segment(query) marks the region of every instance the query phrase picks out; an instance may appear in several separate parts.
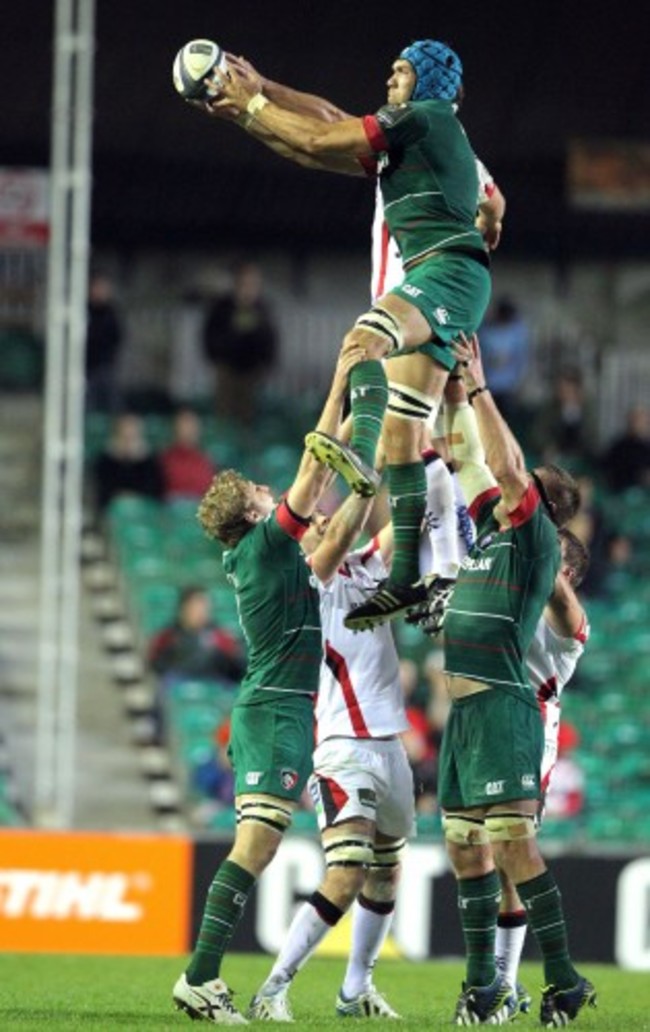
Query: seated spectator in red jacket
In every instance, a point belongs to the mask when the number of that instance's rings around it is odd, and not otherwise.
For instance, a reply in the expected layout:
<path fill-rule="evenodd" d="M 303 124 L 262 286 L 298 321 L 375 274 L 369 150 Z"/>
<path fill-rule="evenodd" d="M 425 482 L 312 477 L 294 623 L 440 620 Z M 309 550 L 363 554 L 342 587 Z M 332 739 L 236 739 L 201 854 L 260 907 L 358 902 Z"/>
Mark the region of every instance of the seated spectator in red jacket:
<path fill-rule="evenodd" d="M 209 595 L 202 587 L 188 587 L 181 592 L 176 617 L 172 625 L 159 631 L 150 642 L 148 656 L 150 667 L 159 676 L 153 710 L 153 739 L 160 744 L 166 740 L 166 700 L 170 686 L 182 679 L 201 679 L 232 683 L 233 690 L 242 676 L 245 666 L 242 648 L 238 638 L 212 620 Z"/>
<path fill-rule="evenodd" d="M 160 457 L 165 487 L 165 496 L 166 500 L 185 499 L 198 499 L 202 498 L 216 472 L 216 468 L 210 457 L 200 446 L 201 424 L 198 416 L 191 408 L 182 408 L 175 414 L 173 426 L 174 433 L 172 443 L 160 453 Z"/>
<path fill-rule="evenodd" d="M 114 419 L 110 437 L 101 453 L 97 457 L 94 468 L 95 497 L 98 508 L 103 511 L 115 496 L 136 495 L 162 500 L 164 485 L 162 470 L 158 457 L 152 452 L 144 434 L 141 417 L 131 413 L 122 413 Z"/>
<path fill-rule="evenodd" d="M 236 684 L 244 672 L 244 662 L 241 646 L 237 638 L 228 631 L 222 628 L 212 619 L 209 596 L 202 587 L 187 587 L 181 594 L 174 623 L 156 634 L 149 646 L 149 661 L 152 668 L 157 674 L 166 677 L 210 678 L 227 679 Z"/>

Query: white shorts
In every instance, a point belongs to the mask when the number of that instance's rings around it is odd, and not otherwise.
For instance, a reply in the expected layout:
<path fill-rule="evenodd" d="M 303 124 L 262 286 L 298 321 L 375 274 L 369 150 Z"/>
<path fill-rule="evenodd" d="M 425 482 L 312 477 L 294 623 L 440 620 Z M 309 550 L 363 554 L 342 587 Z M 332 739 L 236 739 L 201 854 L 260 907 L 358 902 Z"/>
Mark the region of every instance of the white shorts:
<path fill-rule="evenodd" d="M 381 833 L 392 838 L 411 837 L 414 833 L 414 792 L 412 771 L 401 739 L 388 740 L 339 738 L 326 739 L 316 748 L 313 759 L 315 771 L 308 782 L 321 832 L 326 828 L 346 820 L 362 818 L 373 822 Z"/>
<path fill-rule="evenodd" d="M 544 716 L 544 750 L 541 769 L 541 783 L 542 791 L 546 793 L 552 773 L 557 761 L 559 732 L 561 711 L 559 706 L 548 704 Z"/>

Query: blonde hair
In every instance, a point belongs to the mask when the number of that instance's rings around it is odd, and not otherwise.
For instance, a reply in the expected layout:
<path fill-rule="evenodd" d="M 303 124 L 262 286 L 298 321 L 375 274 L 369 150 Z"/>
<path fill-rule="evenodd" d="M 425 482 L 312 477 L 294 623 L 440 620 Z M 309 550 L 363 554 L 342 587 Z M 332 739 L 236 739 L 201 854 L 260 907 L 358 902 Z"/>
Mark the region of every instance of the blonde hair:
<path fill-rule="evenodd" d="M 207 536 L 218 540 L 230 547 L 234 546 L 252 526 L 246 518 L 245 514 L 250 504 L 249 481 L 236 471 L 229 469 L 221 472 L 214 477 L 198 508 L 197 518 Z"/>

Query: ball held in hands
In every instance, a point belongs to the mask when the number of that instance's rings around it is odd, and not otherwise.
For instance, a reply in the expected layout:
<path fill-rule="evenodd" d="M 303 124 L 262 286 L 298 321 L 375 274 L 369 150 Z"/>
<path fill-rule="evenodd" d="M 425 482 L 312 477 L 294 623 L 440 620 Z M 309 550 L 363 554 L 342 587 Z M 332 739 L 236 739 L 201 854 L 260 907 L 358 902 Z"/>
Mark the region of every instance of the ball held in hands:
<path fill-rule="evenodd" d="M 225 51 L 216 42 L 205 39 L 195 39 L 185 44 L 178 52 L 174 60 L 172 76 L 175 89 L 186 100 L 204 101 L 215 98 L 220 93 L 220 78 L 227 74 L 227 64 Z"/>

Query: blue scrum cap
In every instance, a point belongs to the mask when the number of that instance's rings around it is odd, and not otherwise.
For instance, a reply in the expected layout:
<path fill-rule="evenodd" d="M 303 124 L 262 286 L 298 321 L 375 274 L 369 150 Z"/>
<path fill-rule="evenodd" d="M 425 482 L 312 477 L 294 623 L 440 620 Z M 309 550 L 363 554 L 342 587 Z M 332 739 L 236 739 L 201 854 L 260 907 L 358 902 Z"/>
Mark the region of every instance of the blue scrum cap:
<path fill-rule="evenodd" d="M 463 68 L 458 55 L 444 43 L 431 40 L 418 40 L 401 50 L 400 58 L 408 61 L 413 67 L 416 74 L 416 84 L 411 99 L 415 101 L 432 99 L 453 100 L 456 96 L 462 82 Z"/>

